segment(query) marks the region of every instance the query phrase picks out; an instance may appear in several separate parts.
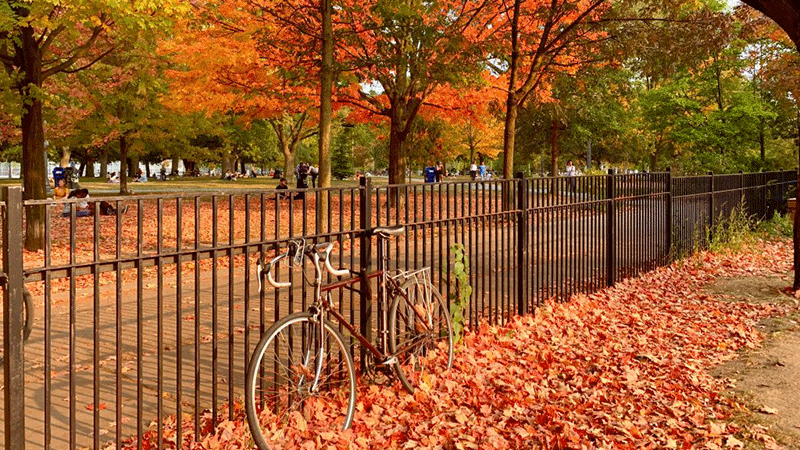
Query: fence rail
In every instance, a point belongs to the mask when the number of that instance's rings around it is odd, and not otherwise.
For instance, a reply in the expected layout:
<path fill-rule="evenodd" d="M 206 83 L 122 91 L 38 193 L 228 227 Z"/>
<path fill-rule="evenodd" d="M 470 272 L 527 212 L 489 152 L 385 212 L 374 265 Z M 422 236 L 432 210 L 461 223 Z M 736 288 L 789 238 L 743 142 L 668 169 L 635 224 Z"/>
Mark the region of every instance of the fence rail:
<path fill-rule="evenodd" d="M 4 442 L 7 450 L 64 448 L 143 447 L 137 440 L 152 423 L 157 437 L 172 426 L 175 441 L 197 440 L 220 420 L 239 413 L 234 403 L 241 398 L 248 358 L 261 333 L 278 317 L 306 308 L 313 293 L 299 282 L 310 268 L 276 274 L 295 283 L 296 288 L 262 291 L 256 264 L 295 238 L 336 241 L 338 264 L 352 268 L 364 277 L 377 265 L 369 229 L 402 223 L 408 231 L 391 244 L 392 270 L 431 266 L 432 280 L 448 301 L 458 288 L 452 280 L 451 246 L 457 242 L 465 246 L 473 291 L 465 316 L 473 328 L 482 320 L 503 324 L 512 315 L 529 313 L 546 299 L 565 299 L 576 292 L 592 292 L 639 273 L 666 264 L 676 257 L 707 245 L 715 222 L 742 204 L 747 214 L 763 219 L 786 209 L 786 199 L 797 182 L 797 171 L 781 172 L 674 177 L 667 173 L 542 178 L 404 185 L 378 185 L 368 178 L 352 188 L 161 195 L 89 199 L 95 207 L 88 217 L 79 217 L 79 202 L 22 201 L 19 188 L 3 188 L 3 271 L 8 276 L 3 290 Z M 372 310 L 375 282 L 364 280 L 362 292 L 334 289 L 336 307 L 368 336 L 381 312 Z M 22 252 L 24 215 L 33 208 L 45 209 L 45 247 L 40 252 Z M 22 343 L 23 286 L 33 294 L 35 307 L 33 334 Z M 118 210 L 128 208 L 125 214 L 102 216 L 101 200 Z M 174 427 L 176 420 L 188 425 Z"/>

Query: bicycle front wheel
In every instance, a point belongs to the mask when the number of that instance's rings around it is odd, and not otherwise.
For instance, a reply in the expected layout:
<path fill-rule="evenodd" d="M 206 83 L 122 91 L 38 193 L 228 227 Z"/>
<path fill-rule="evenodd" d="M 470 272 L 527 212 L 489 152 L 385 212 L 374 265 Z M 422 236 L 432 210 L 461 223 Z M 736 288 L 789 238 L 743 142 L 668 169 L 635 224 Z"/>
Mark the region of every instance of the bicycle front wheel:
<path fill-rule="evenodd" d="M 408 392 L 413 393 L 415 387 L 425 376 L 433 374 L 437 375 L 451 368 L 453 360 L 453 332 L 449 312 L 438 291 L 428 282 L 412 279 L 402 285 L 399 292 L 393 298 L 390 309 L 389 322 L 389 350 L 399 361 L 394 366 L 397 377 Z"/>
<path fill-rule="evenodd" d="M 254 350 L 249 364 L 246 382 L 246 413 L 250 429 L 259 450 L 271 450 L 296 446 L 302 441 L 313 439 L 320 432 L 347 429 L 351 424 L 355 408 L 356 388 L 356 377 L 353 361 L 348 348 L 341 335 L 331 323 L 325 321 L 321 322 L 308 312 L 303 312 L 290 315 L 274 323 L 263 336 Z M 289 429 L 298 430 L 298 439 L 288 439 L 285 432 Z"/>

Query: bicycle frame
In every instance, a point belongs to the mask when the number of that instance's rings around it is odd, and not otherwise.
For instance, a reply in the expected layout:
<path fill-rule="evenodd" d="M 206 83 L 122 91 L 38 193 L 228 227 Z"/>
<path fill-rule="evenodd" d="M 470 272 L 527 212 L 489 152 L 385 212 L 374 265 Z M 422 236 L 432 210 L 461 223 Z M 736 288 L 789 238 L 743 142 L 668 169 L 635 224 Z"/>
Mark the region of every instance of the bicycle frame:
<path fill-rule="evenodd" d="M 389 292 L 393 295 L 400 294 L 407 298 L 405 293 L 400 289 L 400 283 L 388 272 L 387 267 L 390 259 L 385 247 L 388 242 L 386 238 L 379 238 L 378 244 L 379 270 L 366 275 L 365 282 L 373 278 L 380 277 L 379 286 L 379 304 L 381 313 L 380 322 L 380 345 L 376 346 L 356 329 L 354 325 L 334 308 L 329 298 L 329 291 L 342 288 L 353 289 L 351 286 L 362 281 L 362 277 L 358 276 L 325 285 L 322 284 L 323 272 L 322 264 L 319 255 L 316 251 L 306 254 L 312 261 L 315 271 L 314 280 L 311 284 L 314 289 L 314 302 L 306 309 L 316 317 L 320 326 L 316 327 L 315 333 L 320 342 L 320 349 L 324 353 L 324 343 L 321 338 L 323 328 L 322 322 L 328 313 L 351 334 L 364 348 L 368 350 L 381 365 L 387 365 L 396 363 L 395 355 L 406 351 L 406 346 L 396 350 L 392 355 L 388 351 L 388 306 Z M 311 389 L 315 389 L 320 375 L 321 361 L 318 361 L 315 368 L 315 379 Z M 414 314 L 420 318 L 425 326 L 430 327 L 423 316 L 417 310 L 412 308 Z M 411 277 L 420 271 L 415 271 L 404 274 Z M 325 263 L 329 271 L 331 270 L 328 258 Z M 274 261 L 281 259 L 287 255 L 277 257 Z"/>

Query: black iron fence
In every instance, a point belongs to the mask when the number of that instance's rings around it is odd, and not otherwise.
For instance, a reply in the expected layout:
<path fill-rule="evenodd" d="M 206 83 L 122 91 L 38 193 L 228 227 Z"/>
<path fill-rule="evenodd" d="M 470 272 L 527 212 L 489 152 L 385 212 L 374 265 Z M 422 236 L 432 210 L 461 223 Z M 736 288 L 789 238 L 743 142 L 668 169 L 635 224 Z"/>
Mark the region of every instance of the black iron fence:
<path fill-rule="evenodd" d="M 358 187 L 283 191 L 149 195 L 101 199 L 124 214 L 105 215 L 99 199 L 89 199 L 89 217 L 81 217 L 81 201 L 22 201 L 19 188 L 4 188 L 2 229 L 4 285 L 3 332 L 4 382 L 4 439 L 7 450 L 27 448 L 142 448 L 136 437 L 150 431 L 174 444 L 199 439 L 221 420 L 240 413 L 235 404 L 241 397 L 249 354 L 261 334 L 276 318 L 306 308 L 313 292 L 302 283 L 303 269 L 277 275 L 294 283 L 294 289 L 263 290 L 257 261 L 270 257 L 289 240 L 301 238 L 338 243 L 337 262 L 365 276 L 377 266 L 370 228 L 403 223 L 408 232 L 391 243 L 391 270 L 431 266 L 434 283 L 448 300 L 456 294 L 450 247 L 461 243 L 468 257 L 473 294 L 465 313 L 471 327 L 484 320 L 500 324 L 513 315 L 528 313 L 547 299 L 565 299 L 575 292 L 591 292 L 638 273 L 669 263 L 675 256 L 706 246 L 715 222 L 742 204 L 747 214 L 763 219 L 786 209 L 786 199 L 796 184 L 796 171 L 675 178 L 665 173 L 499 180 L 408 185 L 382 185 L 365 178 Z M 362 292 L 340 289 L 334 293 L 336 307 L 368 336 L 375 324 L 372 298 Z M 24 210 L 45 209 L 45 246 L 40 252 L 22 252 Z M 23 287 L 31 292 L 34 302 L 33 333 L 23 342 Z"/>

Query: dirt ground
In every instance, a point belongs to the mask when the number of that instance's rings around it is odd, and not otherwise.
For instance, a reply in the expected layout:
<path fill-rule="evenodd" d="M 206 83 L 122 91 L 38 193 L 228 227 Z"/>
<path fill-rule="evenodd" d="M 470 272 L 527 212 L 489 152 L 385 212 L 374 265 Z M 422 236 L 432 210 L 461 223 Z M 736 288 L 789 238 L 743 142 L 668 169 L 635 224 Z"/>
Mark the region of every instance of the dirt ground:
<path fill-rule="evenodd" d="M 751 413 L 745 414 L 739 419 L 758 428 L 764 427 L 766 434 L 772 436 L 783 449 L 800 449 L 800 310 L 792 308 L 793 312 L 785 316 L 765 319 L 757 326 L 766 339 L 760 348 L 742 352 L 740 356 L 716 368 L 711 374 L 726 380 L 730 393 L 750 408 Z M 781 276 L 725 278 L 718 279 L 706 287 L 707 293 L 732 301 L 743 301 L 754 303 L 786 304 L 797 307 L 799 300 L 784 291 L 792 285 L 792 273 L 787 273 Z M 745 443 L 745 448 L 764 448 L 764 444 L 754 439 Z"/>

